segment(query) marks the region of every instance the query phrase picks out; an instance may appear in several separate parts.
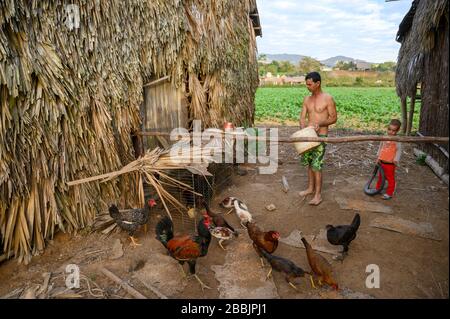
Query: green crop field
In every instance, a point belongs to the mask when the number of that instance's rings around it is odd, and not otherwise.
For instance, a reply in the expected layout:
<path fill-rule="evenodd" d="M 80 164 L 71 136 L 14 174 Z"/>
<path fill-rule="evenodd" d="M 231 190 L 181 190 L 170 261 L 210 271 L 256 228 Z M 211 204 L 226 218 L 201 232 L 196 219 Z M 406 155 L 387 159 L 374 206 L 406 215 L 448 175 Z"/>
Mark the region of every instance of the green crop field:
<path fill-rule="evenodd" d="M 332 95 L 336 103 L 338 115 L 338 121 L 336 126 L 340 128 L 351 128 L 377 130 L 383 130 L 391 118 L 397 118 L 401 119 L 400 108 L 400 101 L 395 91 L 395 88 L 386 88 L 372 87 L 368 88 L 354 87 L 329 87 L 322 90 Z M 268 120 L 283 123 L 294 121 L 298 123 L 299 116 L 303 99 L 309 93 L 305 87 L 261 87 L 257 90 L 255 103 L 256 105 L 256 120 L 261 121 Z M 418 128 L 418 123 L 420 103 L 416 103 L 416 107 L 414 121 L 414 128 Z"/>

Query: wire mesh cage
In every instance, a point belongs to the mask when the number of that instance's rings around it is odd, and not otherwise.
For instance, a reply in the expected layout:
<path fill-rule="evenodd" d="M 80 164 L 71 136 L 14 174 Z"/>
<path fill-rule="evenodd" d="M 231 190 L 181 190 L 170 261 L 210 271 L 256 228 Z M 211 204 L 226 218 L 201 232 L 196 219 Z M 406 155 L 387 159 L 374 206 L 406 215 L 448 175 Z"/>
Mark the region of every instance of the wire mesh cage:
<path fill-rule="evenodd" d="M 233 164 L 215 163 L 210 163 L 208 167 L 211 176 L 206 176 L 194 174 L 186 169 L 178 169 L 165 172 L 168 176 L 192 187 L 193 191 L 202 195 L 206 202 L 210 205 L 213 198 L 231 183 L 233 168 Z M 189 218 L 185 212 L 181 212 L 173 205 L 167 203 L 168 207 L 173 219 L 175 230 L 185 233 L 196 233 L 196 226 L 199 216 L 193 219 Z M 196 207 L 197 200 L 200 196 L 195 194 L 190 191 L 175 186 L 163 184 L 167 182 L 162 177 L 160 181 L 164 186 L 165 190 L 169 193 L 187 208 Z M 155 195 L 155 189 L 150 185 L 144 185 L 144 191 L 146 200 Z"/>

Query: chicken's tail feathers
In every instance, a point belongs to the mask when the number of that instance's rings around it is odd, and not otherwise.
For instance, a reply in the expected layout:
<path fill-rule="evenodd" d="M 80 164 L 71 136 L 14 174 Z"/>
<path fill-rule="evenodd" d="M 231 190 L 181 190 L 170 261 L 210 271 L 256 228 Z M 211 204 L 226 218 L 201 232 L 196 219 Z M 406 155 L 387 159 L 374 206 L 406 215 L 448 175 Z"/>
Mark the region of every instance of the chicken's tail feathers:
<path fill-rule="evenodd" d="M 309 245 L 310 247 L 310 245 L 307 241 L 305 237 L 304 238 L 302 234 L 301 236 L 301 240 L 305 247 L 306 249 Z"/>
<path fill-rule="evenodd" d="M 260 252 L 267 260 L 271 260 L 272 259 L 272 255 L 270 254 L 265 250 L 259 247 L 257 247 Z"/>
<path fill-rule="evenodd" d="M 116 219 L 120 218 L 120 212 L 118 208 L 115 204 L 111 204 L 113 205 L 110 205 L 109 209 L 109 213 L 112 218 L 116 220 Z"/>
<path fill-rule="evenodd" d="M 167 216 L 163 218 L 157 223 L 155 230 L 156 235 L 156 239 L 161 242 L 164 246 L 167 246 L 167 243 L 174 237 L 173 232 L 173 224 L 172 220 L 168 217 Z"/>
<path fill-rule="evenodd" d="M 351 227 L 354 229 L 355 233 L 358 229 L 360 225 L 360 214 L 358 213 L 356 213 L 351 224 Z"/>

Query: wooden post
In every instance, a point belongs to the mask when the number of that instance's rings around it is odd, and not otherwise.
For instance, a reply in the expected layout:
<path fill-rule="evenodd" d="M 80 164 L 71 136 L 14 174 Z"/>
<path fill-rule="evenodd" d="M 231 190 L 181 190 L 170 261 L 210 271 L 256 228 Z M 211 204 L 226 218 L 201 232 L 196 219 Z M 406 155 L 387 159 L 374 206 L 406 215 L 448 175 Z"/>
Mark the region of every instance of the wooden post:
<path fill-rule="evenodd" d="M 413 122 L 415 105 L 416 93 L 416 89 L 414 93 L 411 97 L 409 115 L 408 122 L 406 130 L 406 135 L 410 135 L 411 134 Z"/>
<path fill-rule="evenodd" d="M 402 125 L 401 131 L 404 135 L 406 133 L 407 123 L 407 99 L 406 95 L 404 98 L 402 95 L 401 100 L 401 107 Z"/>

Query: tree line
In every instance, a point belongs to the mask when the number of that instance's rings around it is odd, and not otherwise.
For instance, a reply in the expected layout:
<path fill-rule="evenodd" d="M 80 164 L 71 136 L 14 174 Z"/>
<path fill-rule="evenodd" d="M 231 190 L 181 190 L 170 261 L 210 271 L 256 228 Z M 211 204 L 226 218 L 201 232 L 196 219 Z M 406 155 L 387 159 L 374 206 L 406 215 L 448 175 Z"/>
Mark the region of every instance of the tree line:
<path fill-rule="evenodd" d="M 310 72 L 322 70 L 325 66 L 319 61 L 310 57 L 305 57 L 296 65 L 288 61 L 272 61 L 268 64 L 266 55 L 259 55 L 258 60 L 259 72 L 260 76 L 264 76 L 269 72 L 274 76 L 278 75 L 297 76 L 304 75 Z M 378 64 L 371 64 L 371 71 L 385 72 L 390 71 L 395 71 L 396 66 L 395 62 L 388 61 Z M 335 70 L 347 70 L 352 71 L 357 70 L 357 66 L 355 62 L 338 61 L 333 68 Z"/>

